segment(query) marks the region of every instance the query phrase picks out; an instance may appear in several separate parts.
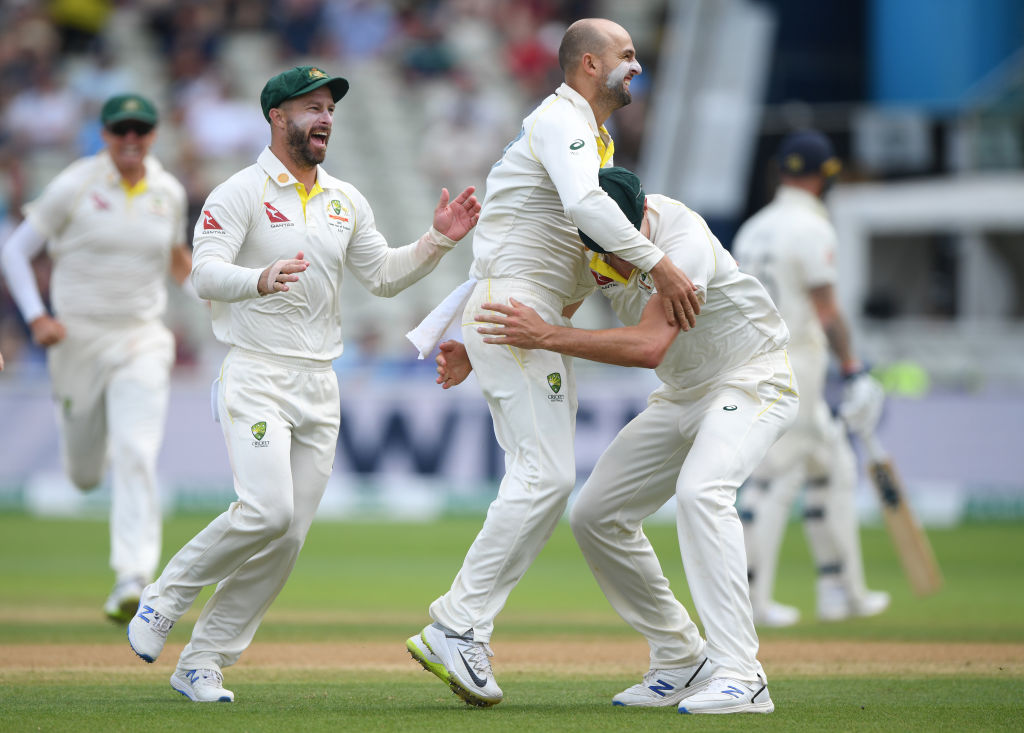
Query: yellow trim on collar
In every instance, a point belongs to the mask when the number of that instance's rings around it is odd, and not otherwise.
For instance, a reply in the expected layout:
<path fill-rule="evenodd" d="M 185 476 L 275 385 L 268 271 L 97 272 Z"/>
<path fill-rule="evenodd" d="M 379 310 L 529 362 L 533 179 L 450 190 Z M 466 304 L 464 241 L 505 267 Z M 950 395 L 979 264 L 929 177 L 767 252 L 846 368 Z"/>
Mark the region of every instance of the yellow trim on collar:
<path fill-rule="evenodd" d="M 129 184 L 123 179 L 120 180 L 120 185 L 125 192 L 129 199 L 133 198 L 145 192 L 148 188 L 147 179 L 143 178 L 133 185 Z"/>
<path fill-rule="evenodd" d="M 608 264 L 599 254 L 595 252 L 590 261 L 589 265 L 592 270 L 598 274 L 609 278 L 624 285 L 628 284 L 628 280 Z"/>
<path fill-rule="evenodd" d="M 306 218 L 306 206 L 308 201 L 319 193 L 323 193 L 324 192 L 318 179 L 314 184 L 312 190 L 307 193 L 305 187 L 302 183 L 298 182 L 294 184 L 300 198 L 302 205 L 304 218 Z"/>
<path fill-rule="evenodd" d="M 604 168 L 612 158 L 614 153 L 614 142 L 607 130 L 605 126 L 601 125 L 599 129 L 601 134 L 596 137 L 597 146 L 600 157 L 600 167 Z M 604 138 L 606 135 L 609 141 L 605 143 Z"/>

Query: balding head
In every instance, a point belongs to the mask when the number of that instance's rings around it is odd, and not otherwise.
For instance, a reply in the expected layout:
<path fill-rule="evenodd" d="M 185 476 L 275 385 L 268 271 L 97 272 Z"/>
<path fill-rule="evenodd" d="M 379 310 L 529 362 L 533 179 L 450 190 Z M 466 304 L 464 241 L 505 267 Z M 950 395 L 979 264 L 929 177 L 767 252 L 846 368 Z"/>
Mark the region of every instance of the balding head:
<path fill-rule="evenodd" d="M 618 24 L 606 19 L 593 18 L 577 20 L 566 31 L 561 42 L 558 54 L 559 64 L 564 74 L 568 76 L 579 64 L 584 53 L 601 54 L 612 41 L 616 34 L 628 35 L 624 28 Z"/>

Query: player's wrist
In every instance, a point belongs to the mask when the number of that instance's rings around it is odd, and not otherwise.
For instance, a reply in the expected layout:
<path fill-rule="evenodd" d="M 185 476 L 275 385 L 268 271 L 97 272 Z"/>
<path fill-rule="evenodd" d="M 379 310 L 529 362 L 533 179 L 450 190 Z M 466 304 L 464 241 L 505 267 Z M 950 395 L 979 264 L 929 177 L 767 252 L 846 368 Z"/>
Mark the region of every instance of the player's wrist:
<path fill-rule="evenodd" d="M 851 361 L 843 364 L 840 368 L 841 375 L 844 381 L 849 380 L 868 371 L 868 369 L 859 361 Z"/>

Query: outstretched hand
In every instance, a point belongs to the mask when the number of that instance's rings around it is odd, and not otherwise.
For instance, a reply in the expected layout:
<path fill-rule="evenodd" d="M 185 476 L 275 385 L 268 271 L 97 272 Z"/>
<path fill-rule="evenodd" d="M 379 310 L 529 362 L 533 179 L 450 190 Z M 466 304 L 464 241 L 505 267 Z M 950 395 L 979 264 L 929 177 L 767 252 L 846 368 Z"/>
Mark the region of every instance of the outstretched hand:
<path fill-rule="evenodd" d="M 441 384 L 443 389 L 447 389 L 460 383 L 466 379 L 472 369 L 472 365 L 470 361 L 464 344 L 454 340 L 444 341 L 439 346 L 440 351 L 435 358 L 437 365 L 437 384 Z"/>
<path fill-rule="evenodd" d="M 304 272 L 309 267 L 309 262 L 304 259 L 304 255 L 300 250 L 295 258 L 279 260 L 269 266 L 262 272 L 258 282 L 258 291 L 260 295 L 267 295 L 277 292 L 289 291 L 289 287 L 287 283 L 299 281 L 298 273 Z"/>
<path fill-rule="evenodd" d="M 442 188 L 440 199 L 434 213 L 433 225 L 436 230 L 453 240 L 458 241 L 468 233 L 477 223 L 481 209 L 481 204 L 473 194 L 476 188 L 470 185 L 452 201 L 449 201 L 449 193 L 446 188 Z"/>

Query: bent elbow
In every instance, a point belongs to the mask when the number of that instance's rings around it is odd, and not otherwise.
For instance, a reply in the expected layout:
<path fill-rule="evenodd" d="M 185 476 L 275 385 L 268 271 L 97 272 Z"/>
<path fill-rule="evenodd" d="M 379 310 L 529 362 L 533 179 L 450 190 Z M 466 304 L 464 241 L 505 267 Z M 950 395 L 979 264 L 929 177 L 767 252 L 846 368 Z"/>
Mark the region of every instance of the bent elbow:
<path fill-rule="evenodd" d="M 638 365 L 644 368 L 653 369 L 657 368 L 663 361 L 666 350 L 659 345 L 650 344 L 644 347 L 638 351 Z"/>

